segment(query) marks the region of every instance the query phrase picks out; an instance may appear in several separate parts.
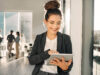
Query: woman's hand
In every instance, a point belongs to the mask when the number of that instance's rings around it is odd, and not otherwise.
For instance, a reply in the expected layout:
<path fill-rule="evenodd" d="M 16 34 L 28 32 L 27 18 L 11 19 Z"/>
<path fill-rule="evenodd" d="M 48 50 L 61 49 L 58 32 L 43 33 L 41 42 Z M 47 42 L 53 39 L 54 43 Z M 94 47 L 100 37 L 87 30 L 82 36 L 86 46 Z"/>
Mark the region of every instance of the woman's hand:
<path fill-rule="evenodd" d="M 58 54 L 60 53 L 55 50 L 49 50 L 48 53 L 50 55 L 54 54 Z"/>
<path fill-rule="evenodd" d="M 64 57 L 62 57 L 61 60 L 57 58 L 54 58 L 54 59 L 50 61 L 50 65 L 51 64 L 55 65 L 59 67 L 63 70 L 67 70 L 70 65 L 71 65 L 72 61 L 73 60 L 70 60 L 67 62 L 66 63 Z"/>

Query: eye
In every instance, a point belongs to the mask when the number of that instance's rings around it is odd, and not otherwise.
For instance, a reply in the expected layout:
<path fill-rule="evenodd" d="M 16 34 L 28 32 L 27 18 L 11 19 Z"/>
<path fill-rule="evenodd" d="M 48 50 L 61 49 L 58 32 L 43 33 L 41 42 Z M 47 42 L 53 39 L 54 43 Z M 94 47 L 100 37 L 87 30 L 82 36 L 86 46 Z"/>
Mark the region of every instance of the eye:
<path fill-rule="evenodd" d="M 51 20 L 50 24 L 54 24 L 53 20 L 52 22 Z"/>
<path fill-rule="evenodd" d="M 61 23 L 62 22 L 57 22 L 57 25 L 60 25 Z"/>

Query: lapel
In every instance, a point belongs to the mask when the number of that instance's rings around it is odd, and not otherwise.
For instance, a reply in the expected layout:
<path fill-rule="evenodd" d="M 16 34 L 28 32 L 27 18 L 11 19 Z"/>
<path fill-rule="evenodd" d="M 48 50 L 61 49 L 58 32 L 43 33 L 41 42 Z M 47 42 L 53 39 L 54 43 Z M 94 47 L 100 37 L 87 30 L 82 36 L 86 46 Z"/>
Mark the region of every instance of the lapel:
<path fill-rule="evenodd" d="M 62 41 L 61 33 L 59 32 L 57 32 L 57 51 L 61 53 L 61 49 Z M 42 39 L 41 50 L 44 50 L 46 41 L 46 36 L 47 32 L 45 32 L 44 34 L 43 32 Z"/>
<path fill-rule="evenodd" d="M 62 37 L 60 32 L 57 32 L 57 50 L 60 54 L 62 52 L 61 50 L 62 46 L 61 48 L 62 42 Z"/>
<path fill-rule="evenodd" d="M 41 51 L 43 51 L 45 47 L 46 40 L 46 36 L 47 32 L 44 33 L 40 36 L 42 36 L 41 41 Z"/>

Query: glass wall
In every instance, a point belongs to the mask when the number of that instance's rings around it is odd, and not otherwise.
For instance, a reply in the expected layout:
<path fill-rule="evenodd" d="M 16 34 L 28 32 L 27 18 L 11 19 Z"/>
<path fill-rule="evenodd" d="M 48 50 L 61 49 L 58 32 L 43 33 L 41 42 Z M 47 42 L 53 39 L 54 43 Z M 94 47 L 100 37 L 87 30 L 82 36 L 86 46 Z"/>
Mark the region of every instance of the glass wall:
<path fill-rule="evenodd" d="M 100 0 L 94 0 L 94 44 L 93 57 L 93 75 L 100 75 L 100 9 L 99 11 L 100 5 Z"/>
<path fill-rule="evenodd" d="M 12 29 L 14 32 L 13 34 L 16 36 L 16 32 L 19 31 L 21 34 L 22 39 L 23 37 L 24 42 L 29 43 L 32 41 L 32 12 L 0 12 L 0 36 L 3 36 L 5 40 L 5 43 L 7 41 L 6 38 L 8 34 L 9 34 Z"/>
<path fill-rule="evenodd" d="M 21 24 L 19 25 L 21 25 L 20 29 L 21 31 L 22 37 L 26 37 L 23 39 L 28 39 L 23 41 L 30 42 L 32 42 L 32 12 L 22 12 L 20 13 L 20 17 L 21 21 L 20 19 Z"/>
<path fill-rule="evenodd" d="M 5 30 L 6 34 L 7 36 L 12 29 L 14 32 L 18 31 L 18 12 L 5 12 L 5 23 L 6 27 L 5 25 L 6 29 Z"/>
<path fill-rule="evenodd" d="M 0 12 L 0 38 L 2 35 L 3 39 L 3 42 L 0 43 L 6 48 L 4 52 L 4 49 L 2 53 L 1 51 L 1 55 L 4 56 L 6 56 L 6 52 L 8 51 L 7 48 L 7 35 L 9 35 L 11 30 L 15 31 L 13 33 L 13 34 L 15 37 L 16 39 L 16 32 L 19 31 L 21 36 L 20 37 L 20 53 L 23 52 L 25 52 L 25 46 L 29 47 L 31 43 L 32 41 L 33 43 L 32 38 L 32 12 Z M 15 42 L 12 47 L 13 47 L 14 50 L 11 52 L 15 54 L 16 49 L 15 46 Z"/>
<path fill-rule="evenodd" d="M 4 12 L 0 12 L 0 36 L 4 37 Z"/>

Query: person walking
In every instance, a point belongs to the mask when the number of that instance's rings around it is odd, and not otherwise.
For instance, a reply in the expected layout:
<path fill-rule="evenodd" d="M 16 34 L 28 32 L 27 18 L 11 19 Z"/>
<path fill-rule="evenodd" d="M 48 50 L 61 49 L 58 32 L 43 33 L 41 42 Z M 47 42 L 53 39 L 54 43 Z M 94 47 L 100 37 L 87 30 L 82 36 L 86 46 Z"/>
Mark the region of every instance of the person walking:
<path fill-rule="evenodd" d="M 8 43 L 7 44 L 7 48 L 9 52 L 9 54 L 8 52 L 9 59 L 12 55 L 11 51 L 15 49 L 13 48 L 12 47 L 15 40 L 15 36 L 13 34 L 13 30 L 11 30 L 9 35 L 7 37 Z"/>
<path fill-rule="evenodd" d="M 20 58 L 19 57 L 19 48 L 20 44 L 19 46 L 20 37 L 20 33 L 18 32 L 16 32 L 17 37 L 15 38 L 16 46 L 16 59 Z"/>

